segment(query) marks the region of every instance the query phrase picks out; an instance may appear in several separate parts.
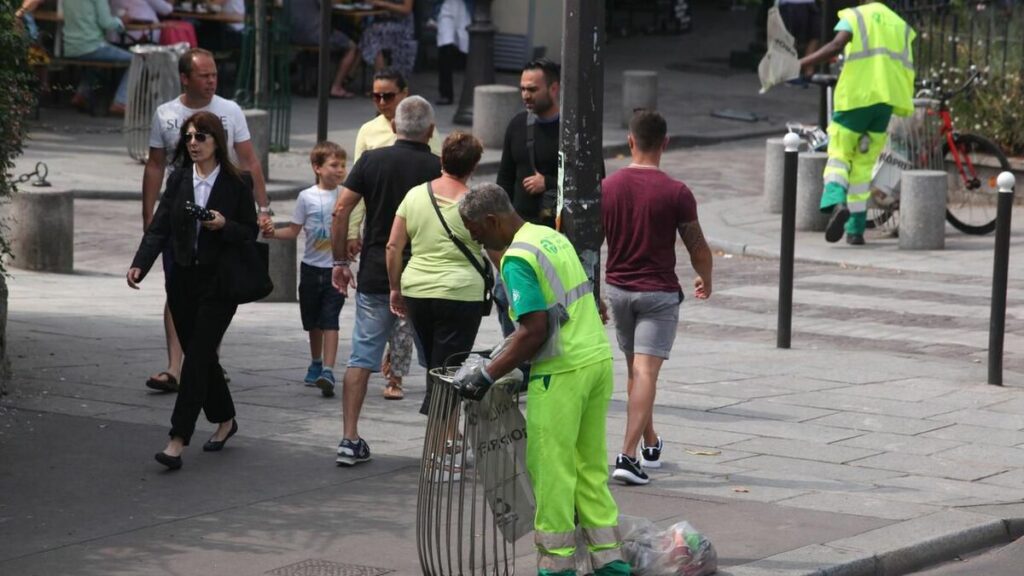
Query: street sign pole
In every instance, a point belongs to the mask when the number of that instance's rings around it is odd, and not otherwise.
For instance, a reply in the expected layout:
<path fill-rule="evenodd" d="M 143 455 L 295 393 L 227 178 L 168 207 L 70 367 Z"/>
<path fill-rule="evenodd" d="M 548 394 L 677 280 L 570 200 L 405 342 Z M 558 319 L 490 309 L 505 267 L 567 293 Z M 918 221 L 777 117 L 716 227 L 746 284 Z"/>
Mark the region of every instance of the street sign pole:
<path fill-rule="evenodd" d="M 603 238 L 600 205 L 603 168 L 602 141 L 604 83 L 605 3 L 592 0 L 565 0 L 563 27 L 559 172 L 559 227 L 575 246 L 588 276 L 594 281 L 596 296 L 600 286 L 600 251 Z"/>

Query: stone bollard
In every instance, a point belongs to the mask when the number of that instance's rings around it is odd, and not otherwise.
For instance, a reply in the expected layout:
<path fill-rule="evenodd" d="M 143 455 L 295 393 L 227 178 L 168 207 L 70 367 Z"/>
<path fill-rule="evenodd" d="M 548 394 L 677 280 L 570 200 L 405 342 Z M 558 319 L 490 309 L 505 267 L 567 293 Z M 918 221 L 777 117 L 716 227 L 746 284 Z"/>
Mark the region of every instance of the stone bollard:
<path fill-rule="evenodd" d="M 74 202 L 72 191 L 52 187 L 48 188 L 25 188 L 13 195 L 10 204 L 10 216 L 5 222 L 10 228 L 11 250 L 13 258 L 10 262 L 12 266 L 28 270 L 67 273 L 73 272 Z"/>
<path fill-rule="evenodd" d="M 902 173 L 900 193 L 899 228 L 899 250 L 935 250 L 944 249 L 945 239 L 945 217 L 948 181 L 946 172 L 931 170 L 907 170 Z"/>
<path fill-rule="evenodd" d="M 260 162 L 265 180 L 270 181 L 269 170 L 269 155 L 270 135 L 269 114 L 267 110 L 253 109 L 248 109 L 243 111 L 247 123 L 255 153 Z M 247 168 L 242 166 L 240 168 L 244 170 Z"/>
<path fill-rule="evenodd" d="M 782 138 L 768 138 L 766 142 L 764 181 L 763 194 L 767 213 L 780 214 L 783 208 L 783 186 L 785 151 Z M 804 140 L 800 142 L 800 151 L 807 150 L 807 144 Z"/>
<path fill-rule="evenodd" d="M 806 231 L 825 231 L 829 218 L 829 214 L 823 214 L 820 210 L 820 204 L 823 191 L 823 173 L 828 157 L 826 153 L 820 152 L 803 152 L 799 154 L 798 164 L 797 201 L 795 226 L 797 230 Z"/>
<path fill-rule="evenodd" d="M 653 110 L 657 110 L 658 82 L 658 72 L 649 70 L 625 70 L 623 74 L 622 115 L 622 126 L 627 129 L 636 108 L 643 108 Z"/>
<path fill-rule="evenodd" d="M 501 85 L 484 85 L 476 87 L 474 92 L 472 132 L 481 142 L 485 148 L 502 148 L 507 127 L 513 116 L 522 110 L 523 106 L 519 89 L 513 86 Z"/>
<path fill-rule="evenodd" d="M 269 273 L 274 285 L 273 291 L 261 301 L 268 302 L 295 302 L 297 298 L 297 239 L 284 240 L 276 239 L 269 239 L 265 241 L 269 244 Z M 275 229 L 287 228 L 291 222 L 279 222 L 275 224 Z M 260 242 L 265 240 L 261 237 Z"/>

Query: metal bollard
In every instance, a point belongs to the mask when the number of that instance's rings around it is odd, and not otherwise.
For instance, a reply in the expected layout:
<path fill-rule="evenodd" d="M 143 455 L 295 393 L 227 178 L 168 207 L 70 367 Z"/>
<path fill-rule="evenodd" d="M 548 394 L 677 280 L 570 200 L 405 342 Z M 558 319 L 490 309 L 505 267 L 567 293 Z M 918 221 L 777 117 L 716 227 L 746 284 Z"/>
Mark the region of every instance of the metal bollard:
<path fill-rule="evenodd" d="M 1009 171 L 1000 173 L 997 179 L 999 192 L 997 213 L 994 264 L 991 301 L 988 370 L 988 384 L 1002 386 L 1002 366 L 1004 342 L 1011 222 L 1014 197 L 1015 176 Z"/>
<path fill-rule="evenodd" d="M 791 346 L 792 307 L 795 235 L 797 169 L 800 139 L 798 135 L 789 132 L 783 139 L 785 150 L 783 184 L 783 197 L 780 260 L 779 299 L 777 334 L 777 347 L 787 349 Z"/>

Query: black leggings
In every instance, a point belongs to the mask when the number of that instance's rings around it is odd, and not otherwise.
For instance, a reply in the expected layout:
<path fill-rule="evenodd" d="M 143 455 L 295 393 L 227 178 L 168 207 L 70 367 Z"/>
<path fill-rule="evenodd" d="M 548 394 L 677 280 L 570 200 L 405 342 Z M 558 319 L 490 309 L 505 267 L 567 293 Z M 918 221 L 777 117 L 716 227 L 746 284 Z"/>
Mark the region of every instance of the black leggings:
<path fill-rule="evenodd" d="M 175 265 L 171 279 L 168 301 L 174 324 L 184 355 L 179 390 L 172 415 L 170 436 L 182 438 L 186 446 L 190 442 L 200 411 L 204 411 L 209 422 L 220 423 L 231 420 L 235 415 L 235 408 L 220 364 L 217 350 L 238 306 L 215 298 L 216 279 L 215 269 L 204 267 L 182 267 Z"/>
<path fill-rule="evenodd" d="M 422 347 L 424 358 L 428 364 L 428 369 L 442 367 L 446 359 L 455 354 L 466 352 L 472 349 L 481 321 L 481 303 L 429 298 L 425 299 L 405 297 L 407 313 Z M 429 373 L 427 379 L 426 395 L 420 409 L 421 414 L 428 415 L 432 388 Z"/>

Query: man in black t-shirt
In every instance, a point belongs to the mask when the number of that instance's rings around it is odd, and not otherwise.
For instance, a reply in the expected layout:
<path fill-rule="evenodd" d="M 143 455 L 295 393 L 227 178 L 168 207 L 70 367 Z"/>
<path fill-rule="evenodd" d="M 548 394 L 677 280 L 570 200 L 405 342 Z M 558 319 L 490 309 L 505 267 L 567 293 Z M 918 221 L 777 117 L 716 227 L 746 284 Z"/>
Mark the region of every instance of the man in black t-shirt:
<path fill-rule="evenodd" d="M 354 165 L 345 182 L 334 209 L 331 233 L 334 262 L 332 280 L 335 287 L 346 294 L 349 286 L 356 288 L 356 313 L 352 349 L 343 382 L 343 436 L 337 450 L 337 464 L 349 466 L 368 461 L 371 453 L 367 444 L 358 434 L 358 420 L 371 373 L 380 371 L 383 351 L 397 317 L 391 313 L 389 302 L 390 288 L 386 266 L 386 248 L 396 211 L 409 189 L 441 176 L 440 159 L 431 152 L 428 143 L 434 131 L 434 115 L 431 105 L 420 96 L 409 96 L 398 105 L 394 121 L 397 138 L 394 145 L 366 151 Z M 366 202 L 365 232 L 356 284 L 349 267 L 347 243 L 349 215 L 361 198 Z"/>
<path fill-rule="evenodd" d="M 531 223 L 555 227 L 555 201 L 557 190 L 560 109 L 559 104 L 560 80 L 560 65 L 542 57 L 527 63 L 522 72 L 520 83 L 521 96 L 526 109 L 513 117 L 506 130 L 497 182 L 509 196 L 515 211 L 525 220 Z M 508 317 L 508 302 L 504 287 L 499 277 L 493 293 L 503 334 L 508 337 L 516 328 Z M 532 147 L 529 137 L 532 131 Z"/>
<path fill-rule="evenodd" d="M 513 117 L 506 130 L 497 182 L 508 194 L 517 213 L 525 220 L 532 223 L 554 226 L 554 195 L 557 188 L 560 110 L 559 105 L 560 79 L 560 65 L 543 58 L 528 62 L 522 72 L 520 83 L 521 95 L 526 109 Z M 531 123 L 533 136 L 532 154 L 528 140 Z"/>

